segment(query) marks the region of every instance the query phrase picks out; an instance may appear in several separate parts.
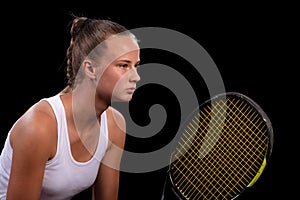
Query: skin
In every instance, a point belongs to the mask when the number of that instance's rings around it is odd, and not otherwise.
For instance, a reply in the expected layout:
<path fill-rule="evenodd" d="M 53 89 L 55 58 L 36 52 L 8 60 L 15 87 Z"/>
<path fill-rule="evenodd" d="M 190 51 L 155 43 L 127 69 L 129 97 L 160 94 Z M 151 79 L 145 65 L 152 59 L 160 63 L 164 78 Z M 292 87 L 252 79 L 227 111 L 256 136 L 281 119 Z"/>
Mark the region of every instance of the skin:
<path fill-rule="evenodd" d="M 93 187 L 93 199 L 98 200 L 115 200 L 118 198 L 119 180 L 119 168 L 122 152 L 125 142 L 126 123 L 121 113 L 110 106 L 111 101 L 122 101 L 127 102 L 131 100 L 136 84 L 140 79 L 136 69 L 140 59 L 140 52 L 136 41 L 128 37 L 123 37 L 115 42 L 111 42 L 108 46 L 106 58 L 109 58 L 102 67 L 96 64 L 97 62 L 87 59 L 82 64 L 81 69 L 83 73 L 83 81 L 70 93 L 60 95 L 66 112 L 66 117 L 72 155 L 75 160 L 81 162 L 85 162 L 91 159 L 97 147 L 97 143 L 99 135 L 100 122 L 99 117 L 106 109 L 107 112 L 109 145 L 106 153 L 100 165 L 97 177 Z M 38 200 L 40 195 L 45 167 L 46 162 L 54 157 L 56 153 L 57 143 L 57 126 L 54 114 L 49 104 L 45 100 L 35 104 L 21 116 L 12 129 L 10 140 L 13 151 L 11 174 L 7 191 L 7 200 L 18 199 Z"/>

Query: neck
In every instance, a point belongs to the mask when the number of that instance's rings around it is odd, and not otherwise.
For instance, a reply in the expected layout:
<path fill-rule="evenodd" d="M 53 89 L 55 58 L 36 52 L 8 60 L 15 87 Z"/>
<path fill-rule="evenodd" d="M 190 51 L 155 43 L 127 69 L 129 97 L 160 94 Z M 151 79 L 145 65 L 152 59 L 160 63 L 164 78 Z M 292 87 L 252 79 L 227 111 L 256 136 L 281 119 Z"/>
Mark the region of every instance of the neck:
<path fill-rule="evenodd" d="M 80 127 L 83 128 L 89 125 L 90 124 L 94 124 L 95 122 L 99 122 L 101 114 L 109 107 L 109 104 L 102 100 L 95 97 L 95 92 L 91 92 L 91 90 L 83 88 L 78 88 L 75 90 L 73 90 L 72 95 L 72 108 L 74 120 L 76 124 L 80 124 Z"/>

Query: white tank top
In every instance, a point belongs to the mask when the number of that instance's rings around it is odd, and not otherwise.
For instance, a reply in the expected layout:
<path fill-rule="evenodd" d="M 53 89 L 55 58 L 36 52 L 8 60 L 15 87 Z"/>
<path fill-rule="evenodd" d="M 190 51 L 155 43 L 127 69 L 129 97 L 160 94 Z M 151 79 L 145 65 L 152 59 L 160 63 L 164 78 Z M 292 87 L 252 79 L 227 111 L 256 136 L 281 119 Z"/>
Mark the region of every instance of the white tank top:
<path fill-rule="evenodd" d="M 47 199 L 60 200 L 65 200 L 70 199 L 75 195 L 91 186 L 94 182 L 96 178 L 101 161 L 107 149 L 108 143 L 108 133 L 106 112 L 103 112 L 101 116 L 100 135 L 98 145 L 94 155 L 88 162 L 79 162 L 74 159 L 71 152 L 66 119 L 65 111 L 59 94 L 52 97 L 43 99 L 47 101 L 51 106 L 56 116 L 58 133 L 58 140 L 56 153 L 53 159 L 47 161 L 44 174 L 41 195 L 41 200 Z M 7 186 L 10 172 L 12 154 L 12 150 L 8 137 L 7 138 L 0 157 L 0 198 L 1 200 L 5 199 Z"/>

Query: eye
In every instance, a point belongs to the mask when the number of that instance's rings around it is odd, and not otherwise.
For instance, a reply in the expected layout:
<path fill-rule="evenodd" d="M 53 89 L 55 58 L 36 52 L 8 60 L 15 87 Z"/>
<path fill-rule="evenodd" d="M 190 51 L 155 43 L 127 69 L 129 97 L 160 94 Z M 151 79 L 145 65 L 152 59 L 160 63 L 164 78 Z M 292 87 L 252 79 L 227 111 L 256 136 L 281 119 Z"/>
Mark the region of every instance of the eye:
<path fill-rule="evenodd" d="M 128 64 L 119 64 L 119 67 L 123 69 L 124 69 L 128 68 Z"/>
<path fill-rule="evenodd" d="M 134 68 L 138 68 L 141 64 L 139 60 L 134 66 L 136 67 Z"/>

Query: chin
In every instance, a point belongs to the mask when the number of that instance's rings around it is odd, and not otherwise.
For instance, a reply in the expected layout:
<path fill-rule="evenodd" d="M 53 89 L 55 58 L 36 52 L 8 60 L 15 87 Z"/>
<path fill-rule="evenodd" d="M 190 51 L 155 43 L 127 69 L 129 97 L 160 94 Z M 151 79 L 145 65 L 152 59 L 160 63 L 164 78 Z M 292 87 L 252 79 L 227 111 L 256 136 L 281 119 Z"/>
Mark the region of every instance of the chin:
<path fill-rule="evenodd" d="M 126 99 L 125 98 L 124 102 L 128 102 L 132 100 L 132 97 L 130 97 Z"/>
<path fill-rule="evenodd" d="M 119 97 L 114 98 L 113 101 L 118 102 L 127 102 L 131 101 L 132 97 L 132 95 L 128 96 L 130 95 L 127 96 Z"/>

